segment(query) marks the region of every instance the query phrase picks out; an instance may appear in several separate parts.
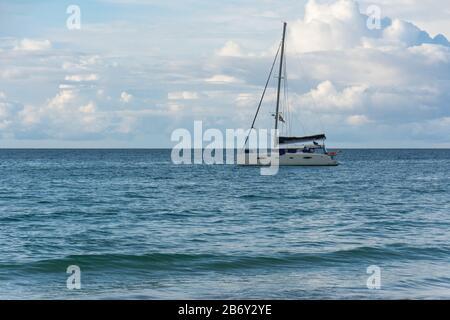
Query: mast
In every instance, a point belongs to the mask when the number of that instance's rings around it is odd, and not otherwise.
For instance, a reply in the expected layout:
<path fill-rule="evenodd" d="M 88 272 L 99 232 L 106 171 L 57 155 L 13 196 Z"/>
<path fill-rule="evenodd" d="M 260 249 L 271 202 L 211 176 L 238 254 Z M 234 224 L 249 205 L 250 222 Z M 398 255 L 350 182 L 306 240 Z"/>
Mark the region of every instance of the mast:
<path fill-rule="evenodd" d="M 285 38 L 287 22 L 284 22 L 283 27 L 283 32 L 281 48 L 280 62 L 279 71 L 278 83 L 277 98 L 276 108 L 275 117 L 275 130 L 279 129 L 278 128 L 279 112 L 280 97 L 281 91 L 281 82 L 283 67 L 284 50 L 285 46 Z"/>

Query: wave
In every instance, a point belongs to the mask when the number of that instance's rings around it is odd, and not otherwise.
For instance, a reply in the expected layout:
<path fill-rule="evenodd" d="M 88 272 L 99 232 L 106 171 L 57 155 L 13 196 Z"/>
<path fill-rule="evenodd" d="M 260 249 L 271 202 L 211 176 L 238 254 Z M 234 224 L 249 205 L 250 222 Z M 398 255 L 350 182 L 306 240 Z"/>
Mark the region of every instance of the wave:
<path fill-rule="evenodd" d="M 247 194 L 243 194 L 245 195 L 240 195 L 236 196 L 236 198 L 250 200 L 263 200 L 274 199 L 277 197 L 270 195 L 265 195 Z"/>
<path fill-rule="evenodd" d="M 395 260 L 405 261 L 410 260 L 432 259 L 436 260 L 447 259 L 450 253 L 450 247 L 415 247 L 396 244 L 387 246 L 381 247 L 362 247 L 328 252 L 310 253 L 279 253 L 271 255 L 253 255 L 248 256 L 240 255 L 197 254 L 163 253 L 151 253 L 140 255 L 114 254 L 71 255 L 62 258 L 43 260 L 21 264 L 0 264 L 0 271 L 9 270 L 42 273 L 62 272 L 70 265 L 78 265 L 84 271 L 121 270 L 166 271 L 224 271 L 281 268 L 322 267 L 333 266 L 337 264 L 371 263 L 380 264 Z"/>

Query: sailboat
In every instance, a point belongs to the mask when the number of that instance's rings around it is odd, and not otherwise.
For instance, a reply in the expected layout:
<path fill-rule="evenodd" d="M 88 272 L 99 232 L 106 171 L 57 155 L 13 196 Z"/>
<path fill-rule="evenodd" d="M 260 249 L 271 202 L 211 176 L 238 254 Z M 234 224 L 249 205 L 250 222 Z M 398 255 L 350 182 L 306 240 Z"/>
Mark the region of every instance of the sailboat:
<path fill-rule="evenodd" d="M 278 148 L 278 163 L 282 166 L 335 166 L 339 164 L 335 158 L 338 152 L 329 152 L 325 145 L 326 135 L 322 133 L 308 136 L 275 136 L 275 143 Z M 276 107 L 274 115 L 275 120 L 274 125 L 275 132 L 278 132 L 279 122 L 285 123 L 284 117 L 280 110 L 281 87 L 283 76 L 287 77 L 285 70 L 285 43 L 287 23 L 284 21 L 283 28 L 282 40 L 274 59 L 271 70 L 250 129 L 250 132 L 255 128 L 255 122 L 257 118 L 275 65 L 279 54 L 279 69 L 277 90 Z M 245 164 L 254 164 L 259 165 L 267 162 L 268 155 L 256 155 L 257 163 L 249 163 L 250 156 L 246 157 Z M 244 151 L 247 156 L 253 151 L 246 148 L 250 133 L 244 142 Z"/>

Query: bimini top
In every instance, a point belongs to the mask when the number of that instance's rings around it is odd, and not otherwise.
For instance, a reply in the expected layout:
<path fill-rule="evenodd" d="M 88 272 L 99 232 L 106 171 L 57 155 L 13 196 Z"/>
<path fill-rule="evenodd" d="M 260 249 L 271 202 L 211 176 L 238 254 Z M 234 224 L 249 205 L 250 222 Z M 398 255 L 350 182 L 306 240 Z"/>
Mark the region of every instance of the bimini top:
<path fill-rule="evenodd" d="M 325 134 L 320 134 L 316 135 L 299 137 L 284 137 L 280 136 L 279 139 L 279 143 L 282 144 L 294 143 L 311 141 L 320 140 L 325 140 L 326 138 Z"/>

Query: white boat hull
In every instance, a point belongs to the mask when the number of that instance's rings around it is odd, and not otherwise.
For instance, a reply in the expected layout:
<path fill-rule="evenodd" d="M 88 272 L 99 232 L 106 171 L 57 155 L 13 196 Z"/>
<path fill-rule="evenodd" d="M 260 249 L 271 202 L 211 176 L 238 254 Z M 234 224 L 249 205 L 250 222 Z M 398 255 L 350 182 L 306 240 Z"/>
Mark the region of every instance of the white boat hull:
<path fill-rule="evenodd" d="M 340 163 L 327 154 L 300 153 L 285 153 L 279 157 L 279 165 L 282 166 L 336 166 Z M 246 157 L 244 165 L 267 165 L 268 161 L 269 161 L 266 156 L 259 156 L 257 163 L 250 163 L 249 157 Z"/>
<path fill-rule="evenodd" d="M 280 165 L 283 166 L 334 166 L 338 165 L 338 162 L 328 155 L 324 154 L 317 154 L 299 153 L 291 154 L 287 153 L 279 157 Z"/>

